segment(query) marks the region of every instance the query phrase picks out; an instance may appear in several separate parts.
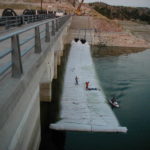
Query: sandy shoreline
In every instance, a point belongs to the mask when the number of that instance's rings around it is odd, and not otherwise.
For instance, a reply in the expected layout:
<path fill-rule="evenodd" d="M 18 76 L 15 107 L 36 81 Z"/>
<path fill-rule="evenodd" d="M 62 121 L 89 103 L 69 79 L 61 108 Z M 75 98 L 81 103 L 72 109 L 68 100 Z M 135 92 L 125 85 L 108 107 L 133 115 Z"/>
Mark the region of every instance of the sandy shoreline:
<path fill-rule="evenodd" d="M 116 20 L 116 21 L 111 20 L 107 21 L 103 19 L 97 19 L 95 20 L 92 18 L 94 28 L 95 28 L 97 32 L 95 32 L 95 38 L 94 45 L 100 44 L 108 46 L 112 46 L 129 47 L 139 47 L 150 48 L 150 42 L 149 44 L 150 35 L 148 34 L 147 34 L 150 30 L 150 25 L 137 23 L 133 22 L 130 21 L 130 29 L 128 25 L 129 23 L 129 21 L 120 21 Z M 135 31 L 135 27 L 136 25 L 136 29 Z"/>

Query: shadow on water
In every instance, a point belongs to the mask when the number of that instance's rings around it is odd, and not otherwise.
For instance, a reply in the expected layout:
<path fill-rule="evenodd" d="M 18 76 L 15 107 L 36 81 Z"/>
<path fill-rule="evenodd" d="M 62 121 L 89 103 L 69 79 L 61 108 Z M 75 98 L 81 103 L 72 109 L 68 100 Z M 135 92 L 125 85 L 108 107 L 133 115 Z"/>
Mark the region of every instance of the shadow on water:
<path fill-rule="evenodd" d="M 146 48 L 132 47 L 125 47 L 113 46 L 109 47 L 105 46 L 92 46 L 92 48 L 91 53 L 93 57 L 99 57 L 112 56 L 127 55 L 131 53 L 136 53 L 142 51 L 146 50 L 144 49 Z"/>
<path fill-rule="evenodd" d="M 67 62 L 70 45 L 66 45 L 64 50 L 64 54 L 62 58 L 61 59 L 61 65 L 57 67 L 58 71 L 58 77 L 57 79 L 53 79 L 52 84 L 52 101 L 50 102 L 40 102 L 41 126 L 41 141 L 39 150 L 64 150 L 65 137 L 65 133 L 64 131 L 60 131 L 52 130 L 49 128 L 49 124 L 54 122 L 58 120 L 59 118 L 60 102 L 60 98 L 62 91 L 63 80 L 64 78 L 65 66 Z"/>

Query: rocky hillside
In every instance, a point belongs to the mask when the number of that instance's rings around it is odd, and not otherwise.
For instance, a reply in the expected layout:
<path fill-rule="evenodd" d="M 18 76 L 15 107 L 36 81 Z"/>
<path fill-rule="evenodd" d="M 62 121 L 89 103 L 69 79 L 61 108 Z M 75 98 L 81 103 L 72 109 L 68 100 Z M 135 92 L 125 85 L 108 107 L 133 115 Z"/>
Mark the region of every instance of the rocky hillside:
<path fill-rule="evenodd" d="M 79 3 L 79 0 L 5 0 L 4 2 L 4 0 L 0 0 L 0 9 L 10 8 L 15 9 L 40 9 L 41 7 L 41 1 L 42 1 L 42 3 L 43 9 L 47 9 L 47 8 L 50 4 L 53 8 L 54 5 L 52 4 L 55 4 L 55 6 L 58 5 L 58 8 L 55 9 L 59 9 L 62 5 L 62 7 L 67 7 L 67 9 L 69 9 L 68 7 L 70 7 L 70 9 L 74 9 L 74 7 L 77 7 Z"/>
<path fill-rule="evenodd" d="M 66 2 L 71 3 L 74 7 L 76 4 L 77 2 L 78 4 L 78 0 L 43 0 L 43 2 L 51 3 L 56 2 L 61 2 L 59 3 L 64 2 Z M 31 3 L 35 2 L 33 3 L 41 2 L 41 0 L 22 0 L 25 2 L 33 2 Z"/>
<path fill-rule="evenodd" d="M 25 2 L 29 3 L 27 2 L 32 3 L 39 3 L 42 1 L 40 0 L 7 0 L 3 1 L 5 0 L 0 0 L 0 3 L 27 3 Z M 60 3 L 63 2 L 68 2 L 72 4 L 73 5 L 76 3 L 78 3 L 78 0 L 41 0 L 44 2 L 42 3 L 47 3 L 60 2 Z"/>
<path fill-rule="evenodd" d="M 93 8 L 97 11 L 105 16 L 106 16 L 111 19 L 115 19 L 128 20 L 136 20 L 145 21 L 149 23 L 150 25 L 150 10 L 149 8 L 135 7 L 130 7 L 118 6 L 114 6 L 108 5 L 104 3 L 100 2 L 102 3 L 92 3 L 89 5 L 93 7 L 91 8 Z"/>
<path fill-rule="evenodd" d="M 1 3 L 14 3 L 18 2 L 23 3 L 25 2 L 38 3 L 42 1 L 40 0 L 7 0 L 3 1 L 5 0 L 0 0 Z M 63 2 L 69 2 L 73 4 L 74 3 L 79 0 L 42 0 L 44 2 L 48 2 L 46 3 L 50 2 L 48 3 L 54 2 L 58 2 L 56 1 Z"/>

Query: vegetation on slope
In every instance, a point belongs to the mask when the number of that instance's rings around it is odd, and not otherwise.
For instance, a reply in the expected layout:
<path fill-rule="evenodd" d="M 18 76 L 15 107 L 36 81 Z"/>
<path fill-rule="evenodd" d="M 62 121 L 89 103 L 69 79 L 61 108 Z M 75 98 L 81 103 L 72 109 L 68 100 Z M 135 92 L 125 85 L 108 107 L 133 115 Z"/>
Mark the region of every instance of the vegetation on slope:
<path fill-rule="evenodd" d="M 130 7 L 118 6 L 114 6 L 108 5 L 104 3 L 100 2 L 102 3 L 94 3 L 88 4 L 98 12 L 105 16 L 106 16 L 111 19 L 115 19 L 128 20 L 136 20 L 145 21 L 149 23 L 150 25 L 150 10 L 149 8 L 135 7 Z"/>

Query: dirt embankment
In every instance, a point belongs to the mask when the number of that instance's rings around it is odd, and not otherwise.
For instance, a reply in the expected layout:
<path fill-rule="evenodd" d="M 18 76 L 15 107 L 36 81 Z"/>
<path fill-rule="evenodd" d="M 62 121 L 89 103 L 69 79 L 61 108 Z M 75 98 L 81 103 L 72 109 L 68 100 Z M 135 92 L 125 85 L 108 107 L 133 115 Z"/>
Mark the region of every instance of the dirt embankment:
<path fill-rule="evenodd" d="M 99 44 L 107 46 L 112 46 L 131 47 L 139 47 L 150 48 L 150 44 L 148 40 L 149 38 L 149 36 L 144 36 L 144 33 L 146 33 L 146 32 L 142 32 L 143 36 L 140 36 L 141 32 L 138 32 L 141 28 L 137 28 L 137 30 L 138 34 L 134 34 L 133 31 L 134 27 L 134 22 L 130 21 L 131 26 L 130 31 L 125 24 L 129 22 L 128 21 L 124 21 L 124 24 L 120 23 L 122 22 L 118 20 L 113 20 L 109 19 L 101 14 L 97 12 L 91 8 L 90 7 L 86 7 L 85 9 L 84 7 L 86 14 L 87 14 L 91 16 L 90 19 L 90 27 L 94 29 L 95 29 L 94 38 L 94 43 L 95 45 Z M 136 23 L 136 27 L 141 27 L 141 23 L 137 24 Z M 142 24 L 142 29 L 149 25 L 146 25 Z M 149 28 L 147 28 L 147 33 L 148 31 L 149 33 Z M 132 25 L 133 23 L 133 27 Z"/>
<path fill-rule="evenodd" d="M 104 17 L 95 16 L 90 18 L 91 25 L 95 30 L 94 37 L 95 35 L 95 44 L 100 44 L 108 46 L 114 46 L 131 47 L 142 47 L 149 48 L 150 46 L 149 42 L 143 36 L 139 36 L 140 32 L 138 35 L 133 33 L 131 30 L 127 30 L 127 27 L 126 29 L 124 24 L 124 26 L 117 20 L 111 20 L 105 17 Z M 137 24 L 140 26 L 141 26 L 141 24 Z M 143 27 L 144 29 L 144 24 Z M 132 22 L 131 23 L 132 25 Z M 134 29 L 134 26 L 133 27 Z"/>
<path fill-rule="evenodd" d="M 110 46 L 115 46 L 130 47 L 142 47 L 149 48 L 150 46 L 150 45 L 147 41 L 142 38 L 137 37 L 128 32 L 98 32 L 100 33 L 95 33 L 95 42 L 103 45 Z"/>

